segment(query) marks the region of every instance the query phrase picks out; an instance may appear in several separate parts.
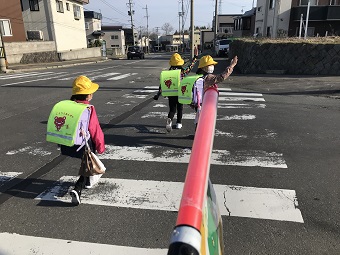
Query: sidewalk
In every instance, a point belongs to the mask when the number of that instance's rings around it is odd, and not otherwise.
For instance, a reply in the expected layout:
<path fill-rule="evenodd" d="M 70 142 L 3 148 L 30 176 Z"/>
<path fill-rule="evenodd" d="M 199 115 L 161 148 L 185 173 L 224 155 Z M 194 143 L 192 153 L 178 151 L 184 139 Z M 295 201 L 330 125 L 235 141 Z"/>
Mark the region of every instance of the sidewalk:
<path fill-rule="evenodd" d="M 72 66 L 78 65 L 82 65 L 94 63 L 97 63 L 112 60 L 106 57 L 97 57 L 95 58 L 91 58 L 81 59 L 62 61 L 54 62 L 42 63 L 22 64 L 9 64 L 8 69 L 7 67 L 6 73 L 13 73 L 27 71 L 40 70 L 44 69 L 57 68 Z"/>

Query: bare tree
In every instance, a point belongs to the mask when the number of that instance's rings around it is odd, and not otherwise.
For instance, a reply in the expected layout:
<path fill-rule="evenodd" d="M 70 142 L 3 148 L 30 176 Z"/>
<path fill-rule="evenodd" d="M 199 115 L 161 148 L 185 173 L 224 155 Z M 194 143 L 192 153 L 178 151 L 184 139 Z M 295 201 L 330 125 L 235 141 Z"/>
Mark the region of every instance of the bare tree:
<path fill-rule="evenodd" d="M 174 29 L 171 25 L 170 23 L 164 23 L 162 27 L 161 28 L 165 33 L 165 35 L 169 35 Z"/>

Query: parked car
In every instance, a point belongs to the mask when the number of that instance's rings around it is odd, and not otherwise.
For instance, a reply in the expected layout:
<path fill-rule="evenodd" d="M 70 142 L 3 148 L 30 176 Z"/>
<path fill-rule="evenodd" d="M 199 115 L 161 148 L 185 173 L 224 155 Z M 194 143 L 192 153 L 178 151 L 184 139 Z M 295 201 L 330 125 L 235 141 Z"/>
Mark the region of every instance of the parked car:
<path fill-rule="evenodd" d="M 127 55 L 127 59 L 134 59 L 132 58 L 137 57 L 141 59 L 144 59 L 145 57 L 143 50 L 138 46 L 129 46 L 128 49 Z"/>
<path fill-rule="evenodd" d="M 216 40 L 215 48 L 215 52 L 216 56 L 221 56 L 225 55 L 228 56 L 229 54 L 229 44 L 233 41 L 229 39 L 222 39 L 217 41 Z"/>

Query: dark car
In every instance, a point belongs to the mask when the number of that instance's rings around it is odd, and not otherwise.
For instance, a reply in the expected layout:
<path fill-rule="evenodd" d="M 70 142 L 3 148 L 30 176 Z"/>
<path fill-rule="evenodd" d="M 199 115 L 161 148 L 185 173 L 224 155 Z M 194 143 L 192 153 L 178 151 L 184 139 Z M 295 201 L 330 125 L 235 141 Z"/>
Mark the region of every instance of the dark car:
<path fill-rule="evenodd" d="M 128 46 L 127 59 L 134 59 L 132 58 L 137 57 L 141 59 L 144 59 L 145 57 L 143 50 L 138 46 L 130 46 L 129 48 Z"/>

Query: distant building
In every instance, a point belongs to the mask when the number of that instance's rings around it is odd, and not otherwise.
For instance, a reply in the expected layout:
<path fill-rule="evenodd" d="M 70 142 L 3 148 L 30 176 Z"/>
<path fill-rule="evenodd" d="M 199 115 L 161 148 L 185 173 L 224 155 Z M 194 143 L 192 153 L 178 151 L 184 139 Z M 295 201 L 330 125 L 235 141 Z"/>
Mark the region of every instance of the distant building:
<path fill-rule="evenodd" d="M 217 39 L 219 39 L 233 36 L 234 28 L 234 19 L 240 16 L 242 16 L 242 14 L 226 14 L 222 15 L 217 15 Z M 214 16 L 213 23 L 213 27 L 215 27 L 215 18 Z"/>
<path fill-rule="evenodd" d="M 250 10 L 245 12 L 242 16 L 240 16 L 234 19 L 234 26 L 233 37 L 238 37 L 253 36 L 255 31 L 255 30 L 256 9 L 257 8 L 254 8 Z"/>
<path fill-rule="evenodd" d="M 21 0 L 22 15 L 24 23 L 25 30 L 27 33 L 27 40 L 37 40 L 54 41 L 56 46 L 57 51 L 65 51 L 75 49 L 87 48 L 86 35 L 84 25 L 83 4 L 87 4 L 90 0 L 70 0 L 64 1 L 60 0 L 52 1 L 24 0 Z"/>
<path fill-rule="evenodd" d="M 126 47 L 126 43 L 125 28 L 124 30 L 122 26 L 102 26 L 102 27 L 101 31 L 105 34 L 102 37 L 103 40 L 105 40 L 106 46 L 108 48 L 119 49 L 122 55 L 126 54 L 125 53 Z"/>
<path fill-rule="evenodd" d="M 309 0 L 288 0 L 284 1 L 266 0 L 258 0 L 257 3 L 256 13 L 255 32 L 258 36 L 262 36 L 274 38 L 290 36 L 299 36 L 300 32 L 300 28 L 301 16 L 305 25 L 306 22 L 307 12 Z M 340 0 L 310 0 L 310 7 L 307 32 L 307 36 L 324 36 L 331 35 L 340 36 Z M 304 29 L 301 29 L 301 35 L 304 36 Z"/>
<path fill-rule="evenodd" d="M 92 11 L 84 11 L 85 25 L 86 35 L 88 46 L 90 46 L 94 44 L 96 40 L 102 40 L 103 37 L 105 33 L 101 31 L 102 14 Z"/>

